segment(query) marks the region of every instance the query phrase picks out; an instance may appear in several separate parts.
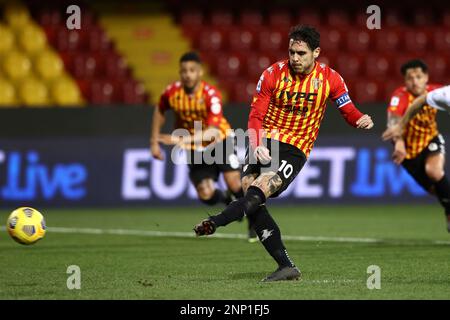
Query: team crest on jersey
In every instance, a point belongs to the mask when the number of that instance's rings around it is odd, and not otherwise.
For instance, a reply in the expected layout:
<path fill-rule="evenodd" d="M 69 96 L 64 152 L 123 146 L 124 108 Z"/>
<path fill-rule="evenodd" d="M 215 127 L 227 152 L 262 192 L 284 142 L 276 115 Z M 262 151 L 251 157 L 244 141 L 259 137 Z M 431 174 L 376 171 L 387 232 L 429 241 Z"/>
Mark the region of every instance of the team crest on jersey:
<path fill-rule="evenodd" d="M 318 78 L 314 78 L 313 80 L 312 78 L 312 82 L 313 84 L 314 90 L 318 90 L 322 85 L 323 84 L 323 80 L 322 80 Z"/>
<path fill-rule="evenodd" d="M 278 64 L 280 71 L 284 66 L 285 65 L 284 62 L 279 62 Z"/>

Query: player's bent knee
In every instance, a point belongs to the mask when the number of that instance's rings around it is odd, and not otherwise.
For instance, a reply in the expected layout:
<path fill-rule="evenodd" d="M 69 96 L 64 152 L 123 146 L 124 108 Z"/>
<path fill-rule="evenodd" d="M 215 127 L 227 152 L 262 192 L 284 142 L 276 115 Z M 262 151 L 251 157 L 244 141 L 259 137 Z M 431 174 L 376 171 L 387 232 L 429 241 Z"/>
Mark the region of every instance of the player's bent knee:
<path fill-rule="evenodd" d="M 244 192 L 245 193 L 256 178 L 254 175 L 247 175 L 249 176 L 244 176 L 241 181 L 242 188 Z"/>
<path fill-rule="evenodd" d="M 437 182 L 441 180 L 444 176 L 445 173 L 444 172 L 441 168 L 437 168 L 431 167 L 426 166 L 425 170 L 427 175 L 432 181 Z"/>
<path fill-rule="evenodd" d="M 280 176 L 275 172 L 271 171 L 272 172 L 267 172 L 260 175 L 252 184 L 252 186 L 256 186 L 257 187 L 263 191 L 266 197 L 268 197 L 273 194 L 277 191 L 282 187 L 283 182 Z"/>

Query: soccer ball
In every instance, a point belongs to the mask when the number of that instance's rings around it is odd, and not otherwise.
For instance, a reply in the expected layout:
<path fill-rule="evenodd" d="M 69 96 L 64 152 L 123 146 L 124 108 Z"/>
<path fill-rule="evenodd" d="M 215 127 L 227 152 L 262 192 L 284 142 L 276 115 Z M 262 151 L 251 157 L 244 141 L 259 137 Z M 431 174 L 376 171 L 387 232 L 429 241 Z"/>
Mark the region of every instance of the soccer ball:
<path fill-rule="evenodd" d="M 7 230 L 10 236 L 16 241 L 21 244 L 28 245 L 34 244 L 45 236 L 46 231 L 46 227 L 45 220 L 43 216 L 40 212 L 35 209 L 28 207 L 20 207 L 12 212 L 8 218 L 7 223 Z"/>

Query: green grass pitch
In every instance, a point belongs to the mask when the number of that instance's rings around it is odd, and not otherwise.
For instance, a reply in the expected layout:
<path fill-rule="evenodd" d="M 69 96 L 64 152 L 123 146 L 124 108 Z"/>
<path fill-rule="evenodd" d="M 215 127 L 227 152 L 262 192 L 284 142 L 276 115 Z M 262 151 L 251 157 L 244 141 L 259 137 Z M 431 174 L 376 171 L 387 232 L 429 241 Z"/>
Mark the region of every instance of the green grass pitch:
<path fill-rule="evenodd" d="M 23 246 L 14 242 L 2 227 L 0 234 L 0 299 L 296 299 L 450 299 L 450 236 L 447 232 L 444 215 L 439 206 L 297 206 L 269 208 L 286 238 L 285 243 L 291 257 L 304 273 L 301 281 L 270 283 L 259 283 L 261 279 L 277 267 L 259 243 L 250 243 L 238 236 L 246 233 L 246 223 L 235 223 L 217 231 L 222 238 L 190 238 L 192 226 L 206 216 L 207 207 L 73 210 L 53 209 L 41 210 L 46 218 L 49 229 L 45 238 L 33 246 Z M 81 290 L 68 290 L 67 285 L 67 267 L 75 264 L 81 268 Z M 381 289 L 368 290 L 366 283 L 369 275 L 366 270 L 372 264 L 381 268 Z M 0 220 L 5 222 L 9 213 L 4 210 L 0 212 Z"/>

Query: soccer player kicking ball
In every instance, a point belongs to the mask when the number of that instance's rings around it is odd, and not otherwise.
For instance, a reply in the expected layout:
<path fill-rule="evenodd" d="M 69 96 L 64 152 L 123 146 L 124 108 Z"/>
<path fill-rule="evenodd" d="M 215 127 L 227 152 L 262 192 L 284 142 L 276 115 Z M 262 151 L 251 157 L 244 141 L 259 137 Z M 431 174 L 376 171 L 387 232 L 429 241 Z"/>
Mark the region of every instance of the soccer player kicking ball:
<path fill-rule="evenodd" d="M 248 123 L 250 145 L 243 171 L 242 185 L 245 193 L 244 197 L 230 204 L 219 214 L 204 220 L 193 228 L 197 236 L 213 234 L 217 228 L 241 219 L 245 214 L 257 233 L 262 244 L 278 265 L 277 270 L 268 276 L 263 281 L 295 280 L 300 278 L 301 272 L 289 257 L 281 238 L 280 229 L 266 208 L 266 200 L 270 197 L 277 197 L 287 188 L 303 167 L 317 137 L 320 125 L 324 115 L 327 98 L 334 100 L 341 114 L 348 123 L 356 128 L 369 129 L 374 126 L 370 116 L 364 115 L 355 107 L 350 98 L 344 81 L 338 73 L 326 65 L 315 61 L 320 53 L 320 35 L 314 28 L 307 26 L 297 26 L 292 28 L 289 37 L 289 59 L 277 62 L 264 71 L 259 80 L 252 103 Z M 279 158 L 279 166 L 274 170 L 269 168 L 273 157 Z M 278 154 L 271 154 L 271 146 L 278 144 Z M 253 154 L 257 162 L 252 164 L 249 160 Z M 263 145 L 263 138 L 267 138 L 267 147 Z"/>
<path fill-rule="evenodd" d="M 423 94 L 416 98 L 408 108 L 402 118 L 397 124 L 392 126 L 385 131 L 382 136 L 384 140 L 398 139 L 403 136 L 408 124 L 413 118 L 427 106 L 440 110 L 450 112 L 450 86 L 445 86 Z M 443 144 L 439 144 L 439 147 L 435 142 L 434 147 L 431 142 L 425 153 L 436 154 L 439 160 L 439 168 L 440 168 L 438 180 L 434 185 L 434 190 L 439 201 L 445 209 L 445 213 L 447 218 L 447 229 L 450 233 L 450 186 L 444 171 L 444 166 L 445 160 L 444 156 L 445 152 L 445 148 Z"/>

